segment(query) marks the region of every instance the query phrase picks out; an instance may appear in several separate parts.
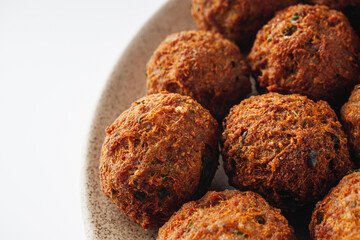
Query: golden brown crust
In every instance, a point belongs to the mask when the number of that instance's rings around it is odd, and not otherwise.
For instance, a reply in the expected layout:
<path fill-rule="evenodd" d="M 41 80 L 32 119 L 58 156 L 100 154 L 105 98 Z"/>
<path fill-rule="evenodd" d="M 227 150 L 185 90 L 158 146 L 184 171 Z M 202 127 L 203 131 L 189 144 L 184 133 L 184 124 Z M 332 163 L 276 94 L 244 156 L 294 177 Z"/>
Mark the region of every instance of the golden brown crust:
<path fill-rule="evenodd" d="M 343 11 L 343 12 L 348 18 L 354 30 L 358 35 L 359 37 L 360 29 L 360 0 L 307 0 L 303 2 L 305 2 L 309 4 L 312 4 L 325 5 L 331 8 Z"/>
<path fill-rule="evenodd" d="M 242 239 L 246 238 L 251 239 L 295 239 L 294 231 L 285 218 L 281 214 L 280 210 L 272 207 L 258 194 L 251 192 L 241 192 L 237 190 L 226 190 L 222 192 L 209 192 L 200 200 L 184 204 L 180 210 L 174 214 L 166 224 L 159 230 L 159 234 L 157 240 L 187 239 L 191 240 L 202 239 L 225 239 Z"/>
<path fill-rule="evenodd" d="M 277 92 L 286 94 L 291 93 L 298 93 L 309 97 L 315 100 L 323 99 L 332 102 L 338 101 L 338 95 L 351 90 L 354 85 L 359 82 L 359 40 L 347 19 L 342 13 L 324 6 L 296 5 L 278 12 L 274 18 L 258 32 L 254 45 L 248 57 L 248 61 L 260 87 L 264 90 Z"/>
<path fill-rule="evenodd" d="M 204 192 L 210 183 L 218 164 L 218 126 L 216 121 L 207 110 L 189 97 L 166 92 L 150 95 L 140 99 L 118 117 L 114 123 L 106 129 L 106 136 L 101 153 L 100 164 L 100 181 L 103 192 L 133 221 L 145 228 L 161 226 L 183 203 L 191 199 L 198 192 Z"/>
<path fill-rule="evenodd" d="M 275 0 L 192 0 L 192 7 L 191 11 L 194 18 L 199 29 L 212 31 L 220 33 L 231 40 L 242 46 L 247 46 L 251 45 L 257 32 L 274 14 L 277 11 L 291 5 L 297 4 L 300 0 L 281 0 L 283 1 Z"/>
<path fill-rule="evenodd" d="M 222 152 L 225 170 L 229 177 L 230 184 L 238 188 L 252 190 L 261 194 L 272 204 L 285 210 L 295 208 L 316 201 L 322 197 L 332 185 L 336 183 L 349 170 L 353 168 L 353 164 L 349 159 L 349 154 L 347 146 L 347 140 L 335 113 L 325 101 L 314 102 L 306 97 L 295 94 L 291 95 L 283 95 L 276 93 L 270 93 L 262 95 L 250 97 L 232 108 L 224 123 L 224 131 L 222 135 L 223 148 Z"/>
<path fill-rule="evenodd" d="M 164 90 L 190 96 L 199 102 L 204 107 L 210 110 L 211 114 L 217 119 L 221 121 L 226 115 L 231 107 L 235 104 L 239 103 L 245 96 L 251 92 L 251 85 L 249 79 L 249 70 L 238 47 L 230 41 L 225 39 L 219 34 L 203 31 L 186 31 L 169 35 L 159 46 L 153 54 L 147 65 L 147 93 L 150 94 L 159 92 Z"/>
<path fill-rule="evenodd" d="M 317 240 L 325 239 L 360 240 L 360 172 L 355 172 L 344 177 L 337 186 L 332 189 L 323 200 L 318 202 L 314 210 L 309 228 L 312 238 Z"/>
<path fill-rule="evenodd" d="M 344 127 L 347 133 L 349 140 L 350 146 L 352 150 L 353 155 L 355 158 L 357 163 L 360 165 L 360 84 L 355 86 L 347 103 L 345 103 L 341 110 L 341 117 L 344 124 Z"/>

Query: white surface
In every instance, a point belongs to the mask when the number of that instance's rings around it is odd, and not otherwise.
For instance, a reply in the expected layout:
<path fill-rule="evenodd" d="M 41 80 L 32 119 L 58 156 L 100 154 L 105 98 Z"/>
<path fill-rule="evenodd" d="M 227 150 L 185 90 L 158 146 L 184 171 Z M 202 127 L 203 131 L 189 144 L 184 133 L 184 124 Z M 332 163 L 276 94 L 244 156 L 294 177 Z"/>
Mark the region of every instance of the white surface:
<path fill-rule="evenodd" d="M 93 113 L 105 83 L 121 53 L 135 34 L 144 23 L 166 0 L 104 0 L 54 0 L 50 1 L 0 0 L 0 108 L 1 112 L 0 129 L 0 185 L 1 189 L 0 206 L 0 239 L 85 239 L 80 206 L 80 177 L 82 163 L 84 159 L 85 145 Z"/>

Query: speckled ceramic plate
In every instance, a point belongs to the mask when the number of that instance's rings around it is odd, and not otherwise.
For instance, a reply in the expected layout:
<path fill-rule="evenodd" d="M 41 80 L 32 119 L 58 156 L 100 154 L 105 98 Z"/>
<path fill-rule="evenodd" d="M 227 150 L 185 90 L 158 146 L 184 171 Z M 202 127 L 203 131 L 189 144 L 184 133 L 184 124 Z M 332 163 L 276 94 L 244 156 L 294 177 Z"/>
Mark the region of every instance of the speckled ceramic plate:
<path fill-rule="evenodd" d="M 155 14 L 139 32 L 128 47 L 120 59 L 108 81 L 96 110 L 90 133 L 82 179 L 82 204 L 84 221 L 86 234 L 88 239 L 127 239 L 125 240 L 156 239 L 158 229 L 151 229 L 146 231 L 123 215 L 101 192 L 99 180 L 99 160 L 101 147 L 105 136 L 105 128 L 109 125 L 125 110 L 130 107 L 131 103 L 145 95 L 146 91 L 145 67 L 148 60 L 158 45 L 168 34 L 185 30 L 197 29 L 190 13 L 191 4 L 189 0 L 170 0 Z M 311 212 L 307 211 L 305 215 L 303 214 L 297 215 L 292 222 L 300 239 L 306 239 L 308 234 L 306 223 Z M 210 190 L 222 190 L 231 188 L 228 184 L 228 180 L 221 165 L 218 170 L 212 183 Z"/>

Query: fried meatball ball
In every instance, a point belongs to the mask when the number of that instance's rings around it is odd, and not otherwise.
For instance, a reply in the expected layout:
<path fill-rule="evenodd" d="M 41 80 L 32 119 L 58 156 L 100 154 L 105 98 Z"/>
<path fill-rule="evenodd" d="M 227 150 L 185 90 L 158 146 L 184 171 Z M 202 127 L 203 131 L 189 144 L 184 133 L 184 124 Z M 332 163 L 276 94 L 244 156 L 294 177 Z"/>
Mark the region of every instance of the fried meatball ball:
<path fill-rule="evenodd" d="M 347 239 L 349 240 L 360 239 L 360 172 L 355 172 L 344 177 L 337 186 L 332 189 L 323 200 L 317 203 L 314 211 L 312 217 L 309 227 L 312 238 L 316 240 L 325 239 Z"/>
<path fill-rule="evenodd" d="M 101 151 L 100 166 L 100 177 L 101 187 L 106 196 L 133 221 L 139 224 L 145 229 L 162 225 L 182 204 L 199 194 L 204 194 L 212 179 L 218 164 L 218 126 L 217 122 L 206 109 L 189 97 L 177 94 L 164 92 L 158 94 L 150 95 L 140 99 L 118 117 L 113 124 L 106 129 L 106 137 Z"/>
<path fill-rule="evenodd" d="M 295 239 L 294 231 L 285 218 L 281 215 L 281 211 L 269 205 L 260 195 L 253 192 L 241 192 L 237 190 L 226 190 L 222 192 L 208 192 L 202 199 L 184 204 L 180 210 L 174 214 L 166 224 L 159 230 L 159 234 L 157 240 L 184 239 L 194 240 L 199 239 L 242 239 L 246 238 L 253 239 Z"/>
<path fill-rule="evenodd" d="M 360 166 L 360 84 L 356 85 L 347 103 L 345 103 L 341 110 L 341 117 L 344 124 L 345 129 L 349 138 L 350 147 L 351 147 L 353 155 Z"/>
<path fill-rule="evenodd" d="M 262 90 L 273 91 L 285 94 L 296 93 L 306 95 L 314 100 L 327 100 L 334 104 L 342 93 L 349 92 L 359 80 L 359 39 L 351 27 L 346 17 L 340 12 L 324 6 L 297 5 L 278 12 L 274 18 L 258 32 L 254 45 L 248 57 L 248 61 L 259 86 Z"/>
<path fill-rule="evenodd" d="M 169 35 L 158 47 L 147 64 L 147 93 L 150 94 L 156 93 L 164 90 L 190 96 L 196 100 L 204 107 L 210 110 L 211 114 L 217 119 L 221 121 L 225 117 L 232 106 L 239 103 L 245 96 L 251 92 L 251 84 L 249 78 L 249 70 L 238 47 L 233 43 L 225 39 L 219 34 L 203 31 L 186 31 Z"/>
<path fill-rule="evenodd" d="M 242 101 L 239 105 L 233 107 L 223 124 L 225 130 L 222 135 L 223 148 L 222 153 L 225 171 L 229 177 L 229 183 L 237 188 L 252 190 L 261 194 L 272 204 L 285 210 L 294 210 L 298 207 L 314 202 L 321 198 L 327 191 L 334 184 L 352 168 L 353 164 L 349 159 L 349 154 L 347 146 L 347 140 L 335 113 L 325 101 L 315 102 L 306 97 L 297 94 L 283 95 L 276 93 L 269 93 L 264 95 L 254 96 Z"/>
<path fill-rule="evenodd" d="M 191 12 L 199 29 L 208 30 L 215 32 L 219 32 L 227 38 L 244 47 L 251 46 L 257 32 L 266 22 L 272 18 L 275 12 L 291 5 L 297 4 L 300 0 L 281 0 L 283 1 L 275 0 L 192 0 L 192 7 Z"/>

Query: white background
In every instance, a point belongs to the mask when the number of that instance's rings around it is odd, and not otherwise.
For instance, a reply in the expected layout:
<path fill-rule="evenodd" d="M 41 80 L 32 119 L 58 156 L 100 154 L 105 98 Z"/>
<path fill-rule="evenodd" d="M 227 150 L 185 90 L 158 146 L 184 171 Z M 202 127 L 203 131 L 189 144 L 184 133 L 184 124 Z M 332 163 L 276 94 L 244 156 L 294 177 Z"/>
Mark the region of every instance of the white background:
<path fill-rule="evenodd" d="M 80 179 L 85 153 L 86 140 L 95 108 L 106 81 L 121 53 L 146 20 L 167 0 L 36 0 L 32 1 L 20 0 L 0 0 L 0 164 L 0 239 L 85 239 L 80 206 Z"/>

